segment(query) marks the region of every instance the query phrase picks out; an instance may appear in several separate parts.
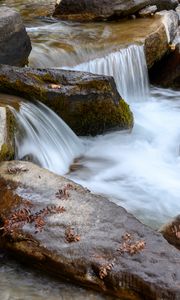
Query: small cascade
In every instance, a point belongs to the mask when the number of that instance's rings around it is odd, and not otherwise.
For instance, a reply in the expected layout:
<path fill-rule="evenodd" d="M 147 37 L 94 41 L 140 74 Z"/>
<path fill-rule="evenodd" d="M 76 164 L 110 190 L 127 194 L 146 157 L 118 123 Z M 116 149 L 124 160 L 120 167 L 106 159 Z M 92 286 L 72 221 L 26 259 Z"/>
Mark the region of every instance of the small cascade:
<path fill-rule="evenodd" d="M 132 45 L 127 48 L 111 53 L 104 57 L 95 59 L 85 63 L 83 63 L 74 67 L 73 70 L 85 71 L 97 74 L 113 76 L 115 80 L 118 90 L 121 95 L 126 101 L 130 103 L 134 102 L 138 102 L 146 99 L 149 94 L 149 88 L 148 75 L 146 61 L 144 53 L 144 46 Z"/>
<path fill-rule="evenodd" d="M 64 174 L 68 172 L 70 165 L 76 157 L 80 156 L 83 150 L 83 147 L 80 140 L 61 118 L 60 118 L 51 110 L 43 104 L 39 102 L 31 103 L 22 101 L 20 106 L 20 110 L 17 110 L 11 106 L 10 107 L 18 123 L 18 131 L 15 138 L 16 152 L 16 159 L 28 159 L 38 164 L 43 167 L 60 174 Z"/>

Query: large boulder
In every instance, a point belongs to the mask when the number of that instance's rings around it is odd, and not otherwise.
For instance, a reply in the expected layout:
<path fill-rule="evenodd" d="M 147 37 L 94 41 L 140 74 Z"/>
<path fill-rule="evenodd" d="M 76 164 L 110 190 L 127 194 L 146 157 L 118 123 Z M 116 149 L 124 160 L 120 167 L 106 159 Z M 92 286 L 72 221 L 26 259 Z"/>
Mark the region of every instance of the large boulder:
<path fill-rule="evenodd" d="M 88 190 L 63 177 L 56 175 L 27 162 L 5 162 L 0 164 L 0 242 L 1 246 L 8 250 L 18 258 L 31 265 L 57 277 L 63 277 L 79 284 L 117 296 L 121 299 L 138 300 L 142 299 L 179 300 L 180 290 L 180 269 L 178 265 L 180 258 L 180 252 L 166 241 L 161 234 L 154 231 L 141 223 L 124 209 L 111 202 L 105 198 L 91 194 Z"/>
<path fill-rule="evenodd" d="M 1 106 L 1 94 L 0 96 L 0 161 L 12 159 L 14 156 L 14 123 L 13 125 L 14 119 L 10 111 L 5 107 Z"/>
<path fill-rule="evenodd" d="M 19 13 L 16 11 L 5 6 L 1 6 L 0 9 L 0 64 L 6 64 L 18 66 L 25 66 L 28 62 L 28 57 L 30 53 L 31 49 L 31 44 L 29 36 L 28 36 Z"/>
<path fill-rule="evenodd" d="M 127 129 L 132 128 L 133 124 L 133 117 L 128 105 L 126 104 L 117 91 L 113 77 L 96 75 L 88 73 L 62 70 L 48 69 L 40 69 L 24 68 L 26 69 L 1 65 L 0 68 L 0 91 L 11 94 L 18 95 L 30 100 L 36 99 L 44 103 L 53 110 L 79 135 L 95 135 L 114 128 Z"/>
<path fill-rule="evenodd" d="M 62 1 L 57 0 L 57 2 L 54 13 L 54 16 L 59 17 L 62 19 L 77 20 L 83 21 L 94 20 L 114 19 L 121 18 L 137 13 L 140 9 L 144 8 L 149 5 L 157 5 L 158 10 L 171 9 L 175 9 L 178 4 L 178 0 L 160 0 L 162 1 L 154 0 L 106 0 L 79 0 L 78 2 L 74 0 L 60 0 Z"/>
<path fill-rule="evenodd" d="M 159 11 L 166 10 L 174 10 L 178 5 L 179 1 L 177 0 L 163 0 L 157 1 L 159 0 L 154 0 L 154 4 L 155 2 Z"/>

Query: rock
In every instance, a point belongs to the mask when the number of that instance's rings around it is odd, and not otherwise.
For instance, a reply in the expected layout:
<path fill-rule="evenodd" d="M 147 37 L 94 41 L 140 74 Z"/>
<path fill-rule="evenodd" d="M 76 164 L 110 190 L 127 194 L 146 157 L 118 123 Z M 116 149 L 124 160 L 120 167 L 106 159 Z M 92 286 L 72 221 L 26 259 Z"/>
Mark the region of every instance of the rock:
<path fill-rule="evenodd" d="M 161 227 L 159 231 L 163 234 L 164 238 L 171 244 L 173 245 L 180 250 L 180 215 L 179 215 L 173 219 L 173 220 L 166 224 Z"/>
<path fill-rule="evenodd" d="M 138 13 L 140 17 L 145 17 L 153 15 L 157 10 L 157 6 L 155 5 L 151 6 L 149 6 L 139 11 Z"/>
<path fill-rule="evenodd" d="M 18 66 L 25 66 L 28 62 L 28 57 L 30 53 L 31 49 L 31 44 L 29 36 L 28 36 L 19 13 L 16 11 L 5 6 L 1 6 L 0 9 L 0 64 L 6 64 Z"/>
<path fill-rule="evenodd" d="M 178 4 L 178 0 L 145 0 L 147 1 L 139 0 L 118 0 L 114 1 L 106 0 L 93 0 L 95 1 L 87 0 L 79 0 L 78 3 L 74 0 L 58 0 L 55 7 L 54 16 L 62 19 L 75 20 L 85 21 L 92 20 L 101 20 L 122 18 L 136 13 L 143 8 L 149 5 L 157 5 L 158 10 L 162 10 L 167 9 L 165 10 L 175 9 Z"/>
<path fill-rule="evenodd" d="M 6 108 L 2 106 L 1 107 L 1 103 L 0 104 L 0 161 L 6 160 L 13 159 L 14 155 L 14 137 L 13 130 L 14 126 L 12 126 L 13 121 L 13 117 L 10 111 Z M 1 94 L 0 96 L 0 102 L 1 102 Z"/>
<path fill-rule="evenodd" d="M 180 27 L 179 25 L 175 38 L 170 46 L 171 51 L 170 51 L 157 63 L 149 70 L 149 75 L 151 83 L 155 85 L 167 88 L 173 88 L 179 90 L 180 90 Z"/>
<path fill-rule="evenodd" d="M 174 11 L 163 11 L 158 13 L 155 15 L 159 15 L 163 17 L 162 21 L 165 27 L 168 39 L 168 43 L 172 42 L 175 37 L 176 33 L 177 33 L 178 25 L 179 18 L 177 13 Z"/>
<path fill-rule="evenodd" d="M 179 4 L 176 9 L 176 14 L 177 12 L 179 20 L 178 24 L 180 25 L 180 4 Z"/>
<path fill-rule="evenodd" d="M 35 99 L 43 102 L 63 118 L 68 125 L 79 135 L 95 135 L 114 128 L 127 129 L 132 128 L 133 124 L 133 117 L 128 105 L 123 101 L 117 91 L 113 77 L 94 75 L 89 73 L 51 69 L 39 69 L 25 68 L 25 69 L 0 65 L 0 91 L 11 94 L 14 94 L 30 100 Z"/>
<path fill-rule="evenodd" d="M 141 223 L 124 209 L 111 202 L 105 198 L 91 194 L 89 191 L 69 180 L 26 162 L 5 162 L 0 164 L 0 203 L 1 237 L 0 242 L 2 247 L 14 254 L 14 256 L 35 267 L 54 276 L 67 279 L 82 285 L 117 296 L 121 299 L 138 300 L 143 299 L 178 300 L 180 293 L 180 270 L 177 264 L 180 260 L 180 252 L 168 243 L 161 235 Z"/>
<path fill-rule="evenodd" d="M 178 5 L 178 0 L 163 0 L 159 1 L 154 1 L 156 4 L 159 11 L 166 10 L 174 10 Z"/>
<path fill-rule="evenodd" d="M 176 46 L 178 46 L 179 43 L 180 45 L 180 26 L 178 26 L 177 30 L 176 35 L 172 43 L 173 44 Z"/>
<path fill-rule="evenodd" d="M 163 23 L 161 23 L 157 30 L 153 32 L 145 39 L 144 48 L 146 59 L 147 65 L 149 70 L 157 61 L 158 61 L 167 53 L 169 49 L 168 40 L 167 34 Z"/>
<path fill-rule="evenodd" d="M 166 11 L 157 14 L 155 15 L 161 16 L 161 21 L 159 26 L 156 30 L 156 31 L 149 35 L 145 40 L 145 52 L 147 64 L 149 69 L 157 62 L 161 60 L 164 56 L 166 54 L 169 52 L 169 43 L 172 42 L 175 37 L 177 33 L 178 25 L 178 17 L 176 12 L 172 11 Z"/>

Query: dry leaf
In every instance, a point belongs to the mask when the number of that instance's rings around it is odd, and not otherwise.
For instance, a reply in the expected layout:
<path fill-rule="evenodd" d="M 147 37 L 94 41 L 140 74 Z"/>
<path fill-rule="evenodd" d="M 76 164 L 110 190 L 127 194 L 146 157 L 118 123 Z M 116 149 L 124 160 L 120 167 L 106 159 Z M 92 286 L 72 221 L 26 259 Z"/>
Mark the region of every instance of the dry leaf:
<path fill-rule="evenodd" d="M 62 87 L 60 85 L 56 84 L 49 84 L 49 86 L 48 87 L 52 89 L 60 89 Z"/>

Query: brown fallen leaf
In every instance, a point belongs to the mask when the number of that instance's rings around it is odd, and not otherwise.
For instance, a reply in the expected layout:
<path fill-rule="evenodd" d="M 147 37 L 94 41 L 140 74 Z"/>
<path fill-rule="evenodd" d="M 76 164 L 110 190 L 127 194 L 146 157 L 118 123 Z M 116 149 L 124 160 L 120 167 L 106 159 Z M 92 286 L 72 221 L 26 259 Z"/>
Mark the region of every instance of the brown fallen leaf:
<path fill-rule="evenodd" d="M 99 275 L 100 279 L 104 280 L 103 279 L 108 275 L 108 271 L 109 273 L 112 269 L 114 265 L 113 263 L 109 263 L 109 264 L 101 266 L 99 269 Z"/>
<path fill-rule="evenodd" d="M 55 84 L 49 84 L 48 87 L 52 89 L 60 89 L 61 87 L 61 85 Z"/>

